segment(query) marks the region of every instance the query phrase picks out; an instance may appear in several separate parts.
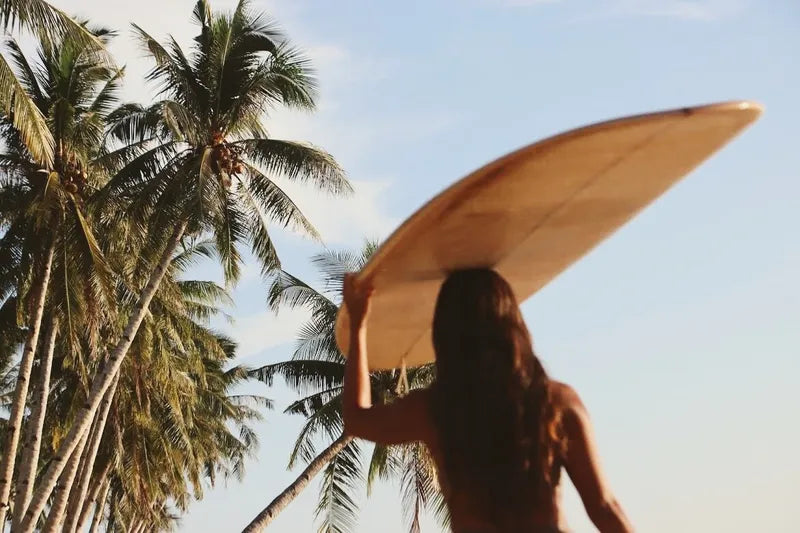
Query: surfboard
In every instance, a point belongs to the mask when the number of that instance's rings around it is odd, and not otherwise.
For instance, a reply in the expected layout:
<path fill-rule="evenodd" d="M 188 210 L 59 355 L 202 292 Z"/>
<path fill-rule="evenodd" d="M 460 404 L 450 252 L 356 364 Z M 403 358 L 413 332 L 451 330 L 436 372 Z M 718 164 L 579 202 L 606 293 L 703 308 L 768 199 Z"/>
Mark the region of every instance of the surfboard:
<path fill-rule="evenodd" d="M 492 267 L 509 281 L 519 301 L 524 301 L 602 241 L 758 118 L 763 108 L 750 101 L 735 101 L 638 115 L 595 124 L 562 133 L 514 151 L 474 171 L 430 200 L 398 227 L 357 275 L 360 280 L 370 278 L 375 290 L 367 330 L 367 349 L 370 368 L 374 370 L 417 366 L 434 360 L 431 331 L 434 308 L 440 286 L 449 271 L 471 267 Z M 343 306 L 336 320 L 337 345 L 346 356 L 349 344 L 349 318 Z"/>

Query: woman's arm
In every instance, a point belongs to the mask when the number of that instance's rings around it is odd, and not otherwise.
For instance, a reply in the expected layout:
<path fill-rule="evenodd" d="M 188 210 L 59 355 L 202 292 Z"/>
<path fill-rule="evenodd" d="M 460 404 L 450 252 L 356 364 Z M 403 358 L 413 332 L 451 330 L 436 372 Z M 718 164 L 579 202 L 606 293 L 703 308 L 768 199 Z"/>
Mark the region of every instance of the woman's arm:
<path fill-rule="evenodd" d="M 372 289 L 365 285 L 357 285 L 353 275 L 347 275 L 344 280 L 344 303 L 347 308 L 350 320 L 350 343 L 345 366 L 343 400 L 343 414 L 346 432 L 353 434 L 350 430 L 354 424 L 360 427 L 365 414 L 372 406 L 370 381 L 366 345 L 366 322 L 370 309 Z"/>
<path fill-rule="evenodd" d="M 565 461 L 567 471 L 580 496 L 589 517 L 601 533 L 630 533 L 634 530 L 613 493 L 600 468 L 599 453 L 595 443 L 592 426 L 586 409 L 575 391 L 566 385 L 560 385 L 564 408 L 562 421 L 568 442 Z"/>
<path fill-rule="evenodd" d="M 358 284 L 352 275 L 347 275 L 344 281 L 344 302 L 347 307 L 350 320 L 350 345 L 345 366 L 343 399 L 343 415 L 345 431 L 349 435 L 385 444 L 394 444 L 425 439 L 427 415 L 427 391 L 415 391 L 405 397 L 387 405 L 372 406 L 369 370 L 367 359 L 366 321 L 369 314 L 372 289 L 368 284 Z"/>

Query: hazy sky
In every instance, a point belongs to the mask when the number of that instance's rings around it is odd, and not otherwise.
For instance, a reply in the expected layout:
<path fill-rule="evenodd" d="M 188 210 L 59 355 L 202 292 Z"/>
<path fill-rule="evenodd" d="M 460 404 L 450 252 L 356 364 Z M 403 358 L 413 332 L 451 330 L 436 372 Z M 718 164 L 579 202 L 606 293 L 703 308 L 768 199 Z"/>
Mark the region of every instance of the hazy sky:
<path fill-rule="evenodd" d="M 320 111 L 314 115 L 278 115 L 270 125 L 273 135 L 309 140 L 331 151 L 348 171 L 358 191 L 354 198 L 335 201 L 290 187 L 331 248 L 358 247 L 365 237 L 383 237 L 432 195 L 471 170 L 516 147 L 575 126 L 627 114 L 736 98 L 756 99 L 767 106 L 760 122 L 523 306 L 538 351 L 553 376 L 577 387 L 593 416 L 604 463 L 616 493 L 639 531 L 656 533 L 691 532 L 800 532 L 800 458 L 800 378 L 800 243 L 800 147 L 798 140 L 800 69 L 800 5 L 796 0 L 475 0 L 418 2 L 255 0 L 254 7 L 270 12 L 315 61 L 321 81 Z M 263 444 L 244 481 L 209 490 L 182 521 L 180 530 L 195 533 L 238 531 L 298 473 L 285 471 L 289 453 L 301 421 L 280 413 L 293 395 L 281 386 L 265 391 L 279 406 L 258 428 Z M 114 47 L 120 63 L 128 63 L 128 98 L 146 101 L 149 97 L 141 80 L 145 67 L 125 25 L 133 20 L 158 37 L 170 31 L 183 43 L 194 33 L 189 23 L 192 0 L 55 0 L 56 5 L 124 30 Z M 284 313 L 276 318 L 264 309 L 265 291 L 252 264 L 236 293 L 234 336 L 241 344 L 242 360 L 253 366 L 289 357 L 301 313 Z M 359 532 L 405 532 L 396 485 L 384 485 L 367 500 L 362 490 Z M 313 531 L 317 486 L 311 486 L 272 525 L 275 532 Z M 320 246 L 283 233 L 277 237 L 285 268 L 314 281 L 308 259 Z M 576 532 L 593 530 L 571 489 L 567 496 L 568 518 Z M 423 531 L 440 531 L 428 518 Z M 228 8 L 232 1 L 216 1 L 215 8 Z"/>

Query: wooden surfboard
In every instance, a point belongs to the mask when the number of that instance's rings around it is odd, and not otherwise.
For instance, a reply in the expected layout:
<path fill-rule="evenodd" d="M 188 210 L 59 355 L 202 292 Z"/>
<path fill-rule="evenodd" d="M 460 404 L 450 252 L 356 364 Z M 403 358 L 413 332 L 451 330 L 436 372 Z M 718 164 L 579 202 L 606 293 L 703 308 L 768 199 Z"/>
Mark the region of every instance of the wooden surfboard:
<path fill-rule="evenodd" d="M 431 332 L 434 307 L 440 285 L 450 270 L 469 267 L 492 267 L 509 281 L 521 303 L 621 226 L 760 116 L 763 108 L 754 102 L 738 101 L 645 114 L 599 123 L 563 133 L 519 149 L 482 167 L 440 193 L 407 219 L 382 245 L 358 275 L 362 279 L 371 278 L 375 289 L 368 325 L 368 361 L 372 370 L 417 366 L 434 360 Z M 336 335 L 338 346 L 346 356 L 349 343 L 349 320 L 344 307 L 337 318 Z"/>

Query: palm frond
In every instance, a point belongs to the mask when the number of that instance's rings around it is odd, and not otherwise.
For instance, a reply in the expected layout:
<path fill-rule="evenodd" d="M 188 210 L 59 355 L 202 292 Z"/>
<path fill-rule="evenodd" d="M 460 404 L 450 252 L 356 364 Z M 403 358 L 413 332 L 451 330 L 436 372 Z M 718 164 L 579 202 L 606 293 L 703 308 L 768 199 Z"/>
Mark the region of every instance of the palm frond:
<path fill-rule="evenodd" d="M 246 189 L 240 188 L 238 192 L 247 215 L 247 229 L 251 246 L 251 249 L 259 262 L 262 276 L 265 277 L 276 270 L 280 268 L 281 264 L 272 239 L 269 233 L 267 220 L 256 202 Z"/>
<path fill-rule="evenodd" d="M 91 258 L 92 266 L 92 273 L 97 279 L 100 291 L 108 304 L 113 300 L 113 291 L 112 284 L 113 274 L 110 268 L 89 224 L 86 220 L 80 208 L 77 204 L 73 203 L 73 214 L 78 223 L 79 233 L 81 240 L 81 244 L 86 248 L 87 256 Z"/>
<path fill-rule="evenodd" d="M 11 119 L 27 149 L 42 166 L 48 167 L 52 164 L 54 141 L 45 119 L 41 112 L 26 91 L 7 62 L 5 56 L 0 54 L 0 104 L 5 112 Z"/>
<path fill-rule="evenodd" d="M 254 82 L 258 90 L 269 96 L 270 100 L 301 109 L 314 109 L 317 89 L 317 82 L 309 59 L 302 51 L 287 44 L 282 44 L 274 53 L 271 58 L 254 77 Z"/>
<path fill-rule="evenodd" d="M 341 395 L 336 395 L 317 409 L 309 416 L 301 429 L 290 456 L 289 467 L 293 466 L 297 461 L 310 462 L 316 455 L 315 439 L 321 434 L 328 439 L 332 440 L 342 433 L 343 427 L 341 412 Z"/>
<path fill-rule="evenodd" d="M 174 138 L 196 144 L 202 142 L 203 132 L 198 130 L 195 126 L 196 120 L 194 113 L 179 102 L 164 99 L 161 103 L 161 114 L 164 122 Z"/>
<path fill-rule="evenodd" d="M 361 473 L 360 450 L 356 440 L 352 440 L 334 457 L 324 470 L 320 488 L 320 494 L 315 514 L 321 521 L 318 531 L 322 533 L 346 533 L 354 530 L 356 525 L 358 506 L 351 495 L 361 481 Z"/>
<path fill-rule="evenodd" d="M 41 105 L 44 101 L 44 95 L 37 76 L 18 43 L 15 39 L 8 37 L 5 42 L 17 71 L 18 78 L 22 87 L 37 106 Z"/>
<path fill-rule="evenodd" d="M 236 245 L 244 241 L 247 233 L 247 220 L 231 193 L 220 188 L 220 195 L 223 199 L 218 222 L 215 226 L 215 237 L 217 253 L 222 266 L 226 284 L 231 287 L 240 277 L 241 256 Z"/>
<path fill-rule="evenodd" d="M 344 364 L 335 362 L 316 360 L 293 360 L 270 364 L 250 370 L 250 375 L 269 386 L 273 385 L 275 376 L 279 376 L 284 379 L 288 386 L 300 392 L 315 390 L 325 390 L 342 385 L 344 374 Z"/>
<path fill-rule="evenodd" d="M 121 68 L 116 71 L 105 83 L 101 90 L 97 94 L 89 107 L 89 111 L 93 113 L 97 113 L 102 116 L 106 116 L 113 111 L 118 99 L 122 86 L 122 82 L 124 75 L 125 69 Z"/>
<path fill-rule="evenodd" d="M 250 205 L 252 210 L 263 220 L 262 209 L 268 214 L 269 218 L 285 227 L 304 232 L 315 240 L 321 240 L 321 236 L 314 226 L 305 216 L 293 200 L 275 183 L 254 166 L 248 164 L 244 165 L 250 175 L 247 181 L 242 182 L 240 190 L 244 200 Z"/>
<path fill-rule="evenodd" d="M 213 259 L 216 255 L 215 243 L 211 239 L 204 239 L 206 240 L 192 241 L 188 244 L 184 241 L 180 250 L 173 258 L 171 262 L 172 268 L 181 273 L 186 271 L 187 268 L 196 264 L 203 259 Z"/>
<path fill-rule="evenodd" d="M 331 310 L 336 310 L 337 306 L 326 297 L 298 278 L 285 271 L 281 270 L 275 273 L 268 291 L 268 298 L 267 302 L 270 308 L 277 312 L 283 306 L 293 309 L 298 308 L 305 308 L 315 313 L 322 309 Z"/>
<path fill-rule="evenodd" d="M 38 35 L 41 40 L 52 43 L 59 42 L 66 37 L 100 52 L 104 51 L 104 44 L 93 32 L 48 2 L 41 0 L 4 0 L 0 16 L 0 22 L 6 29 L 18 27 L 27 29 Z"/>
<path fill-rule="evenodd" d="M 396 453 L 392 453 L 392 450 L 390 446 L 375 444 L 371 455 L 367 473 L 367 494 L 370 495 L 376 480 L 388 480 L 391 476 L 396 475 L 399 466 Z"/>
<path fill-rule="evenodd" d="M 235 146 L 242 148 L 247 157 L 267 173 L 303 182 L 309 182 L 320 190 L 336 194 L 348 194 L 352 192 L 352 188 L 347 180 L 344 172 L 335 160 L 327 153 L 310 145 L 297 142 L 272 139 L 247 139 L 231 143 Z"/>
<path fill-rule="evenodd" d="M 237 394 L 228 396 L 228 400 L 237 405 L 251 405 L 263 408 L 264 409 L 270 410 L 274 408 L 274 403 L 271 399 L 258 395 L 252 395 Z"/>
<path fill-rule="evenodd" d="M 146 107 L 136 103 L 128 103 L 119 106 L 108 114 L 106 118 L 106 139 L 120 143 L 124 146 L 155 138 L 161 133 L 162 110 L 159 103 Z"/>
<path fill-rule="evenodd" d="M 173 142 L 166 142 L 157 145 L 140 154 L 117 173 L 103 188 L 100 192 L 100 196 L 105 200 L 113 196 L 133 197 L 138 195 L 148 184 L 159 183 L 158 177 L 163 177 L 165 170 L 171 171 L 184 161 L 178 156 L 182 155 L 178 144 Z"/>
<path fill-rule="evenodd" d="M 300 328 L 293 359 L 302 359 L 328 361 L 342 363 L 344 358 L 336 342 L 334 329 L 336 320 L 336 310 L 333 312 L 314 317 Z"/>
<path fill-rule="evenodd" d="M 402 459 L 403 463 L 401 477 L 401 491 L 403 506 L 409 522 L 409 533 L 421 533 L 420 520 L 423 510 L 427 508 L 435 494 L 438 492 L 432 462 L 423 444 L 419 443 L 402 446 Z"/>
<path fill-rule="evenodd" d="M 226 289 L 212 281 L 196 280 L 187 280 L 183 281 L 178 281 L 177 284 L 184 298 L 194 303 L 202 303 L 211 305 L 221 303 L 225 305 L 233 305 L 233 300 Z"/>
<path fill-rule="evenodd" d="M 294 415 L 298 414 L 309 417 L 328 403 L 342 393 L 343 387 L 336 386 L 307 396 L 290 404 L 284 411 L 284 413 Z"/>
<path fill-rule="evenodd" d="M 336 251 L 328 250 L 323 253 L 315 255 L 312 259 L 312 262 L 323 275 L 324 290 L 341 295 L 344 276 L 349 273 L 356 272 L 365 264 L 366 260 L 363 254 L 359 254 L 351 251 L 346 250 Z"/>

